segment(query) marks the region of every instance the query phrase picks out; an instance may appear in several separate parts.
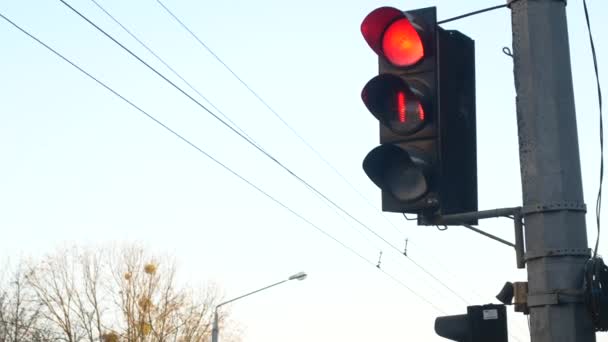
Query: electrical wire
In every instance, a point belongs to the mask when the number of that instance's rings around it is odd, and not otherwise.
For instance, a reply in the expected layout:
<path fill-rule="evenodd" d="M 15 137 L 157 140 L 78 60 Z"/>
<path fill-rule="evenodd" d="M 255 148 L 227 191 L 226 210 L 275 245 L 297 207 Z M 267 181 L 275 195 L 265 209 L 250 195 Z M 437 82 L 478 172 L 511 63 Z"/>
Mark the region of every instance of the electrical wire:
<path fill-rule="evenodd" d="M 221 115 L 226 120 L 241 133 L 254 143 L 259 146 L 259 144 L 240 127 L 234 122 L 218 108 L 195 87 L 154 51 L 146 44 L 126 27 L 110 13 L 95 0 L 89 0 L 92 2 L 111 19 L 125 31 L 130 36 L 135 40 L 159 61 L 177 77 L 189 87 L 193 91 L 209 104 L 211 108 Z"/>
<path fill-rule="evenodd" d="M 520 0 L 512 0 L 507 3 L 508 4 L 498 5 L 467 13 L 454 17 L 438 21 L 437 24 L 442 24 L 454 21 L 465 18 L 471 16 L 503 8 L 509 7 Z"/>
<path fill-rule="evenodd" d="M 365 196 L 364 196 L 330 163 L 291 126 L 282 118 L 280 114 L 276 111 L 235 72 L 206 44 L 181 20 L 160 0 L 155 1 L 184 29 L 222 65 L 255 97 L 271 112 L 297 137 L 327 165 L 370 205 L 379 212 L 382 217 L 396 230 L 401 233 L 397 228 L 386 216 L 381 213 L 377 207 L 370 203 Z M 440 283 L 451 292 L 466 303 L 466 300 L 416 262 L 406 255 L 411 262 L 425 273 Z M 370 232 L 397 251 L 400 250 L 371 229 L 348 213 L 344 212 L 350 217 L 365 228 Z M 335 203 L 322 194 L 321 196 L 334 205 Z M 316 192 L 317 189 L 312 190 Z M 404 214 L 405 218 L 408 219 Z"/>
<path fill-rule="evenodd" d="M 600 160 L 600 165 L 599 186 L 596 203 L 596 213 L 597 235 L 593 257 L 596 259 L 599 245 L 600 231 L 600 219 L 602 195 L 602 187 L 604 170 L 603 145 L 603 124 L 602 101 L 601 87 L 600 82 L 597 59 L 588 10 L 586 0 L 583 0 L 583 5 L 586 23 L 588 32 L 592 55 L 597 88 L 599 107 L 599 122 Z"/>
<path fill-rule="evenodd" d="M 265 150 L 255 144 L 245 136 L 227 123 L 169 79 L 109 34 L 73 7 L 63 0 L 58 0 L 80 17 L 140 62 L 196 104 L 210 114 L 228 128 L 282 168 L 291 175 L 315 193 L 323 198 L 360 225 L 401 255 L 403 254 L 400 249 L 392 244 L 364 223 L 355 217 L 331 199 L 317 189 L 294 172 Z M 413 264 L 426 274 L 439 283 L 445 288 L 456 296 L 465 303 L 468 304 L 466 300 L 449 286 L 440 280 L 434 275 L 419 264 L 415 262 L 410 258 L 406 256 Z"/>
<path fill-rule="evenodd" d="M 160 0 L 155 0 L 166 12 L 172 18 L 185 30 L 210 54 L 237 80 L 265 107 L 295 136 L 327 166 L 349 186 L 352 190 L 381 216 L 396 231 L 400 234 L 402 233 L 393 222 L 388 219 L 377 206 L 376 206 L 355 187 L 348 179 L 300 134 L 265 100 L 228 65 L 206 44 L 176 15 Z"/>
<path fill-rule="evenodd" d="M 403 215 L 405 219 L 405 220 L 410 221 L 417 221 L 417 218 L 410 218 L 405 214 L 407 213 L 403 213 Z"/>
<path fill-rule="evenodd" d="M 608 268 L 604 263 L 601 257 L 598 257 L 598 252 L 601 228 L 601 208 L 603 176 L 604 172 L 603 141 L 603 114 L 602 97 L 597 58 L 586 0 L 583 0 L 583 6 L 590 44 L 596 81 L 599 107 L 599 122 L 600 162 L 600 168 L 599 183 L 596 204 L 596 213 L 597 235 L 594 250 L 593 257 L 589 259 L 585 265 L 584 288 L 585 302 L 593 322 L 595 331 L 608 331 L 608 313 L 605 309 L 608 298 Z"/>
<path fill-rule="evenodd" d="M 140 39 L 95 0 L 91 0 L 94 4 L 108 16 L 128 34 L 134 39 L 156 58 L 179 78 L 202 98 L 211 105 L 211 107 L 221 114 L 226 119 L 238 129 L 243 134 L 253 141 L 253 140 L 244 130 L 239 127 L 226 115 L 213 105 L 209 99 L 208 99 L 199 91 L 193 86 L 172 67 L 150 48 Z M 348 222 L 346 218 L 340 214 L 338 210 L 326 201 L 324 201 L 328 207 L 336 213 L 347 224 L 357 231 L 365 240 L 377 249 L 381 249 L 377 244 L 372 241 Z M 317 197 L 323 200 L 324 198 L 315 193 Z M 263 147 L 256 143 L 261 148 Z"/>
<path fill-rule="evenodd" d="M 195 92 L 213 108 L 218 113 L 244 135 L 259 147 L 263 150 L 263 148 L 260 144 L 253 140 L 253 138 L 247 134 L 245 130 L 241 128 L 207 98 L 197 89 L 181 75 L 169 64 L 138 37 L 107 10 L 95 0 L 91 0 L 94 4 L 136 41 L 157 59 L 175 75 L 186 84 L 189 88 Z M 327 206 L 331 209 L 349 225 L 348 221 L 344 217 L 340 215 L 336 208 L 327 203 Z M 357 230 L 368 242 L 378 248 L 379 247 Z M 322 197 L 315 193 L 317 197 L 323 200 Z"/>
<path fill-rule="evenodd" d="M 262 149 L 264 148 L 258 143 L 233 121 L 198 90 L 161 57 L 138 37 L 107 10 L 95 0 L 91 0 L 94 4 L 127 33 L 166 67 L 204 100 L 218 113 L 244 135 L 259 147 Z M 350 225 L 346 219 L 339 213 L 335 207 L 333 207 L 328 203 L 325 204 L 348 224 Z M 378 248 L 380 248 L 359 231 L 356 231 L 363 236 L 366 241 Z M 316 194 L 318 198 L 323 199 L 322 197 Z M 356 230 L 352 225 L 350 226 Z"/>
<path fill-rule="evenodd" d="M 457 20 L 471 16 L 483 13 L 494 10 L 508 7 L 508 3 L 503 5 L 499 5 L 471 12 L 454 17 L 442 20 L 437 22 L 437 24 L 442 24 Z"/>
<path fill-rule="evenodd" d="M 260 96 L 244 81 L 212 50 L 181 20 L 168 8 L 160 0 L 156 0 L 163 9 L 175 20 L 202 46 L 221 64 L 247 89 L 295 135 L 307 146 L 327 165 L 335 172 L 364 199 L 367 200 L 347 179 L 299 134 Z M 406 256 L 414 265 L 440 283 L 440 284 L 466 303 L 468 302 L 462 296 L 458 294 L 419 264 L 406 255 Z M 400 250 L 370 228 L 349 214 L 345 212 L 346 214 L 388 245 L 393 249 L 400 252 Z M 392 222 L 384 215 L 380 213 L 382 217 L 386 219 L 398 232 L 400 232 Z M 334 205 L 336 204 L 321 194 L 324 198 Z M 368 202 L 371 206 L 378 210 L 374 205 Z"/>
<path fill-rule="evenodd" d="M 29 37 L 63 60 L 114 95 L 116 96 L 169 132 L 211 160 L 223 169 L 239 179 L 269 199 L 318 231 L 372 266 L 377 269 L 375 263 L 369 260 L 356 251 L 315 224 L 311 221 L 268 193 L 240 174 L 189 140 L 160 121 L 143 109 L 85 70 L 57 51 L 21 27 L 0 12 L 0 17 Z M 425 302 L 444 315 L 446 313 L 429 300 L 416 292 L 394 276 L 383 270 L 380 270 L 385 274 L 412 293 L 419 299 Z"/>
<path fill-rule="evenodd" d="M 442 268 L 443 272 L 445 272 L 451 278 L 460 280 L 460 277 L 457 276 L 448 270 L 446 268 L 440 261 L 435 258 L 431 256 L 429 259 L 433 260 L 436 263 Z M 469 289 L 473 295 L 474 294 L 478 299 L 483 300 L 483 296 L 481 295 L 476 291 L 470 288 Z M 406 213 L 403 213 L 404 218 L 408 221 L 413 221 L 418 220 L 415 218 L 411 218 L 407 217 Z M 444 229 L 439 226 L 435 226 L 439 231 L 443 231 L 447 230 L 447 226 L 444 226 Z M 417 245 L 410 241 L 409 244 L 412 245 L 416 246 Z M 409 256 L 406 253 L 405 256 Z"/>
<path fill-rule="evenodd" d="M 105 31 L 85 16 L 63 0 L 58 0 L 80 17 L 95 28 L 145 66 L 188 98 L 229 129 L 283 169 L 288 173 L 314 192 L 333 205 L 353 220 L 358 223 L 384 242 L 390 245 L 388 241 L 381 236 L 340 206 L 334 201 L 317 189 L 294 172 L 269 153 L 254 143 L 245 136 L 198 101 L 160 72 Z"/>

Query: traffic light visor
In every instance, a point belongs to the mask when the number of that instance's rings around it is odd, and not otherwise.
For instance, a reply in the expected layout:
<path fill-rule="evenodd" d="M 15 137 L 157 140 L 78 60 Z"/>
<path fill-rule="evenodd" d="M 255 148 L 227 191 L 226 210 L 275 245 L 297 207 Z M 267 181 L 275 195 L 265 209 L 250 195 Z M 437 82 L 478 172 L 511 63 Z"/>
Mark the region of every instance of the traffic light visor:
<path fill-rule="evenodd" d="M 425 172 L 425 164 L 423 160 L 418 158 L 409 152 L 395 145 L 381 145 L 372 150 L 365 158 L 363 164 L 363 169 L 371 180 L 381 189 L 388 192 L 398 200 L 406 202 L 414 201 L 425 195 L 428 191 L 428 184 Z"/>
<path fill-rule="evenodd" d="M 391 23 L 400 18 L 404 18 L 403 12 L 393 7 L 382 7 L 376 9 L 368 14 L 364 19 L 361 25 L 361 31 L 364 38 L 372 50 L 379 55 L 383 55 L 382 48 L 383 43 L 382 40 L 385 31 Z"/>
<path fill-rule="evenodd" d="M 382 7 L 373 11 L 366 17 L 362 23 L 361 28 L 362 33 L 366 41 L 373 51 L 387 59 L 392 64 L 399 67 L 406 67 L 411 66 L 419 62 L 424 56 L 424 47 L 420 35 L 406 16 L 400 10 L 390 7 Z"/>
<path fill-rule="evenodd" d="M 420 96 L 415 93 L 406 82 L 399 77 L 391 74 L 383 74 L 375 77 L 367 83 L 362 92 L 362 99 L 369 111 L 384 125 L 393 131 L 400 134 L 410 134 L 414 133 L 423 127 L 427 119 L 425 112 L 425 106 L 422 102 Z"/>

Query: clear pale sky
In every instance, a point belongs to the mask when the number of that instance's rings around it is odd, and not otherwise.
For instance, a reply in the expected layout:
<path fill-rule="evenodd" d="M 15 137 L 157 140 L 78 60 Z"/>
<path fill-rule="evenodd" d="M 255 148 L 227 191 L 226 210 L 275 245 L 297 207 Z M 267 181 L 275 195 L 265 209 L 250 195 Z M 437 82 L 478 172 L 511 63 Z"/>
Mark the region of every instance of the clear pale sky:
<path fill-rule="evenodd" d="M 526 271 L 516 270 L 514 250 L 457 226 L 441 232 L 431 227 L 419 227 L 395 214 L 382 215 L 367 202 L 380 206 L 379 191 L 363 173 L 360 162 L 378 142 L 377 122 L 360 101 L 361 87 L 377 73 L 376 57 L 359 34 L 360 21 L 374 8 L 387 5 L 407 10 L 437 5 L 439 19 L 502 3 L 498 1 L 304 1 L 163 1 L 177 16 L 362 194 L 363 198 L 317 157 L 162 9 L 155 0 L 99 0 L 100 4 L 156 52 L 272 155 L 399 249 L 409 238 L 408 260 L 352 220 L 327 205 L 296 180 L 140 64 L 58 1 L 2 0 L 1 12 L 191 141 L 361 255 L 367 262 L 259 193 L 89 79 L 1 19 L 0 24 L 0 258 L 46 254 L 62 243 L 97 244 L 114 241 L 140 241 L 151 249 L 176 255 L 184 281 L 217 281 L 228 299 L 280 280 L 301 270 L 310 274 L 304 282 L 291 282 L 235 303 L 229 308 L 243 329 L 243 341 L 290 342 L 319 341 L 445 341 L 434 334 L 433 323 L 437 315 L 465 313 L 467 305 L 491 303 L 505 281 L 525 281 Z M 447 24 L 443 28 L 459 30 L 476 40 L 479 201 L 481 209 L 521 205 L 521 193 L 512 69 L 512 60 L 500 51 L 511 44 L 510 11 L 504 9 Z M 587 227 L 590 247 L 596 238 L 594 208 L 599 176 L 598 104 L 590 50 L 581 1 L 569 1 L 567 7 L 585 199 L 589 208 Z M 69 0 L 75 7 L 181 86 L 185 86 L 89 0 Z M 608 5 L 602 0 L 589 1 L 602 82 L 606 87 Z M 509 309 L 509 326 L 513 341 L 529 341 L 525 317 Z M 509 220 L 482 220 L 481 228 L 511 241 L 514 235 Z M 465 302 L 412 264 L 411 259 L 453 289 Z M 407 289 L 374 267 L 382 250 L 382 269 L 412 290 Z M 600 243 L 600 255 L 608 250 L 605 232 Z"/>

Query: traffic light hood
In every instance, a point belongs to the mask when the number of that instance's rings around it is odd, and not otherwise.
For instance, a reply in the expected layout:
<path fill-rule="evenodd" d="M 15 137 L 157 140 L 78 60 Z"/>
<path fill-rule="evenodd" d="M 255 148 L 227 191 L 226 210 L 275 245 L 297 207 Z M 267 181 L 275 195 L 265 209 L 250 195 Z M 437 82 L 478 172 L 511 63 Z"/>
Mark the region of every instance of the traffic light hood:
<path fill-rule="evenodd" d="M 366 16 L 361 25 L 361 33 L 371 49 L 379 55 L 383 55 L 382 48 L 382 39 L 385 31 L 389 25 L 397 19 L 405 17 L 402 11 L 392 7 L 380 7 L 371 12 Z"/>

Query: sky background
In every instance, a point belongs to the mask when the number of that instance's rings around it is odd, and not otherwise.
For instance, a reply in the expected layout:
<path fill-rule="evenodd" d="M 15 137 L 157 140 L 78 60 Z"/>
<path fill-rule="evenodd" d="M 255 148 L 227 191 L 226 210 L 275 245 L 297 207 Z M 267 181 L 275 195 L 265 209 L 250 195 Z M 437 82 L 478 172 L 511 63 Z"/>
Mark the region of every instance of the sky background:
<path fill-rule="evenodd" d="M 243 341 L 446 341 L 436 336 L 432 326 L 437 315 L 466 313 L 466 305 L 491 303 L 505 281 L 526 281 L 526 272 L 516 269 L 514 250 L 457 226 L 441 232 L 432 227 L 419 227 L 396 214 L 380 214 L 380 193 L 360 168 L 364 156 L 378 144 L 377 122 L 360 101 L 361 89 L 377 72 L 376 56 L 362 38 L 358 27 L 365 16 L 378 6 L 392 6 L 406 10 L 437 5 L 440 19 L 495 5 L 497 1 L 320 1 L 295 2 L 275 0 L 163 1 L 180 19 L 332 166 L 328 166 L 166 13 L 156 0 L 99 0 L 99 4 L 148 45 L 264 149 L 398 249 L 409 239 L 408 259 L 343 214 L 330 207 L 308 189 L 110 41 L 58 1 L 1 0 L 0 12 L 81 66 L 127 98 L 347 246 L 339 244 L 255 190 L 0 19 L 0 259 L 42 255 L 65 243 L 98 245 L 118 241 L 135 241 L 177 258 L 182 280 L 194 283 L 214 281 L 222 287 L 227 300 L 304 270 L 310 275 L 305 281 L 288 283 L 232 304 L 229 309 L 243 330 Z M 443 25 L 461 31 L 476 40 L 478 172 L 480 210 L 521 205 L 521 193 L 512 67 L 512 59 L 502 53 L 503 46 L 511 46 L 510 11 L 503 9 Z M 570 1 L 567 8 L 576 107 L 590 246 L 596 239 L 594 209 L 599 177 L 599 143 L 597 94 L 582 2 Z M 72 0 L 68 2 L 179 85 L 188 88 L 89 0 Z M 600 70 L 607 64 L 608 3 L 590 0 L 589 5 Z M 512 341 L 529 341 L 526 318 L 509 308 L 509 327 Z M 481 221 L 483 230 L 513 241 L 512 223 L 504 218 Z M 600 242 L 600 255 L 608 249 L 605 233 Z M 382 271 L 374 267 L 382 250 Z M 599 335 L 598 341 L 608 341 L 607 335 Z M 416 263 L 433 275 L 424 274 Z"/>

